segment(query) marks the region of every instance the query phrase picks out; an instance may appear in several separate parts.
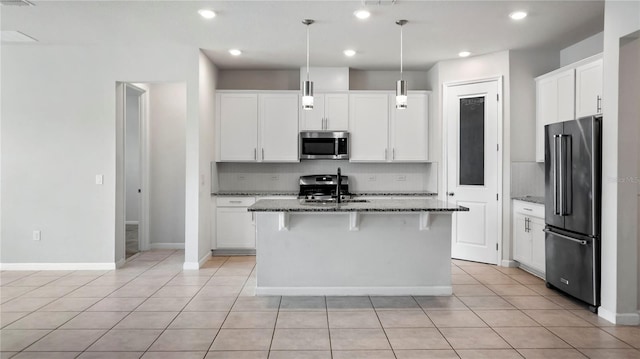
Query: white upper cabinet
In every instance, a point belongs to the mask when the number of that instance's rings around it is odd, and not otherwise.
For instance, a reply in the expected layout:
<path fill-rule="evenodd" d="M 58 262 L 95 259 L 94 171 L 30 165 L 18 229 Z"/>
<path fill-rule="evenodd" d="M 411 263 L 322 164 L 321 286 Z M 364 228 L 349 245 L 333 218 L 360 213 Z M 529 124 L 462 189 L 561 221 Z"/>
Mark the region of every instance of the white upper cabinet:
<path fill-rule="evenodd" d="M 388 160 L 388 152 L 389 102 L 387 93 L 370 93 L 362 92 L 349 94 L 349 126 L 351 134 L 350 139 L 350 162 L 384 162 Z"/>
<path fill-rule="evenodd" d="M 408 96 L 408 105 L 407 109 L 401 110 L 395 109 L 395 95 L 389 95 L 389 105 L 391 115 L 390 122 L 390 160 L 394 161 L 413 162 L 426 162 L 428 158 L 428 94 L 422 93 L 410 92 Z"/>
<path fill-rule="evenodd" d="M 590 115 L 601 113 L 602 95 L 602 59 L 600 54 L 567 66 L 536 78 L 536 160 L 540 162 L 544 161 L 544 126 L 552 123 L 571 120 Z"/>
<path fill-rule="evenodd" d="M 576 118 L 602 113 L 602 101 L 603 79 L 603 62 L 601 58 L 599 60 L 580 66 L 576 68 Z"/>
<path fill-rule="evenodd" d="M 313 110 L 301 110 L 300 127 L 301 131 L 320 131 L 324 130 L 337 131 L 348 131 L 349 101 L 348 93 L 326 93 L 324 94 L 315 94 L 314 99 L 314 106 Z"/>
<path fill-rule="evenodd" d="M 407 109 L 399 110 L 395 109 L 395 94 L 386 92 L 359 92 L 350 94 L 350 111 L 349 126 L 351 135 L 350 162 L 428 162 L 428 93 L 424 91 L 409 92 Z"/>
<path fill-rule="evenodd" d="M 260 147 L 259 160 L 266 162 L 299 162 L 298 147 L 298 126 L 299 96 L 295 93 L 291 93 L 279 94 L 275 93 L 273 94 L 260 94 L 259 99 L 260 111 L 259 116 L 260 132 L 259 143 Z"/>
<path fill-rule="evenodd" d="M 219 127 L 220 159 L 223 161 L 255 161 L 257 158 L 258 118 L 258 95 L 255 93 L 218 93 L 218 105 Z"/>
<path fill-rule="evenodd" d="M 298 92 L 224 92 L 220 91 L 217 96 L 218 100 L 219 146 L 219 161 L 228 162 L 299 162 L 298 151 L 298 131 L 299 97 Z"/>

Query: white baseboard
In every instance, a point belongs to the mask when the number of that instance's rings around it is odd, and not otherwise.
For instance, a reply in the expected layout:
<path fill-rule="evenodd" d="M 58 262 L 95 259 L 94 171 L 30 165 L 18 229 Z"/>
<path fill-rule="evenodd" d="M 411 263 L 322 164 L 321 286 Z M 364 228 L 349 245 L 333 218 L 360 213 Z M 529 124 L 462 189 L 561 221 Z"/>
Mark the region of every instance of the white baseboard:
<path fill-rule="evenodd" d="M 125 221 L 125 224 L 128 225 L 138 225 L 139 223 L 139 221 Z"/>
<path fill-rule="evenodd" d="M 10 270 L 30 271 L 53 270 L 112 270 L 116 269 L 116 263 L 0 263 L 0 270 L 5 270 L 12 271 Z"/>
<path fill-rule="evenodd" d="M 640 325 L 640 312 L 632 313 L 615 313 L 608 310 L 602 307 L 598 307 L 598 315 L 602 318 L 614 324 L 619 325 Z"/>
<path fill-rule="evenodd" d="M 151 243 L 150 246 L 151 249 L 184 249 L 185 247 L 184 243 Z"/>
<path fill-rule="evenodd" d="M 207 251 L 207 253 L 201 258 L 200 258 L 198 262 L 184 262 L 183 266 L 183 270 L 199 270 L 201 266 L 211 258 L 211 251 Z"/>
<path fill-rule="evenodd" d="M 452 294 L 452 286 L 429 286 L 427 287 L 256 287 L 256 295 L 290 295 L 313 296 L 323 295 L 332 296 L 357 295 L 376 295 L 399 296 L 415 295 L 422 296 L 448 296 Z"/>
<path fill-rule="evenodd" d="M 508 267 L 513 268 L 518 267 L 518 263 L 512 260 L 502 260 L 501 265 L 503 267 Z"/>

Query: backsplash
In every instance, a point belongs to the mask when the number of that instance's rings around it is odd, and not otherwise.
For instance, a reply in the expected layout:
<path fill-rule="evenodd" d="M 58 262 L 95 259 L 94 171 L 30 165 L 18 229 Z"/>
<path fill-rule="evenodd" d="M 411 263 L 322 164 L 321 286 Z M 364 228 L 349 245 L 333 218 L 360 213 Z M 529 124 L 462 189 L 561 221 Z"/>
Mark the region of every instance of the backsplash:
<path fill-rule="evenodd" d="M 511 197 L 517 197 L 529 195 L 534 196 L 544 196 L 544 163 L 532 162 L 511 162 Z"/>
<path fill-rule="evenodd" d="M 298 181 L 300 176 L 314 174 L 333 174 L 337 172 L 337 168 L 340 167 L 343 175 L 349 176 L 351 192 L 359 192 L 394 191 L 398 192 L 427 191 L 437 192 L 437 166 L 427 163 L 350 163 L 346 161 L 318 160 L 314 161 L 303 161 L 299 163 L 217 163 L 217 178 L 219 191 L 298 191 Z"/>

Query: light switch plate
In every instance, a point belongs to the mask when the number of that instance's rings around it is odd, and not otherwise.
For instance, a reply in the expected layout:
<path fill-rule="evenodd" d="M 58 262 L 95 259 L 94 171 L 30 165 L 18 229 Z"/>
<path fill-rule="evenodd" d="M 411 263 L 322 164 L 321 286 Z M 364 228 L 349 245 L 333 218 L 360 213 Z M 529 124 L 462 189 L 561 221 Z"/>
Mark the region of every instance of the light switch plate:
<path fill-rule="evenodd" d="M 40 241 L 41 239 L 41 231 L 39 230 L 34 230 L 33 233 L 33 240 L 36 241 Z"/>
<path fill-rule="evenodd" d="M 102 185 L 103 183 L 104 176 L 100 174 L 98 174 L 97 176 L 96 174 L 96 178 L 95 180 L 97 185 Z"/>

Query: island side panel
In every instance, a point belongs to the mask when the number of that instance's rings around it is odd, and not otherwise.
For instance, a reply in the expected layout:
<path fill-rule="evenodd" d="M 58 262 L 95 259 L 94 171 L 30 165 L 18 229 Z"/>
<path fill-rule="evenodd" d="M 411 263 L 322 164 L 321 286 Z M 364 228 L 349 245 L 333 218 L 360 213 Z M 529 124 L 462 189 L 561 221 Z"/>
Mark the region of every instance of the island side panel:
<path fill-rule="evenodd" d="M 430 230 L 420 230 L 419 212 L 386 212 L 360 213 L 359 231 L 349 231 L 349 213 L 290 213 L 288 231 L 278 230 L 278 212 L 256 212 L 257 255 L 257 294 L 262 295 L 451 295 L 451 212 L 431 212 Z"/>

